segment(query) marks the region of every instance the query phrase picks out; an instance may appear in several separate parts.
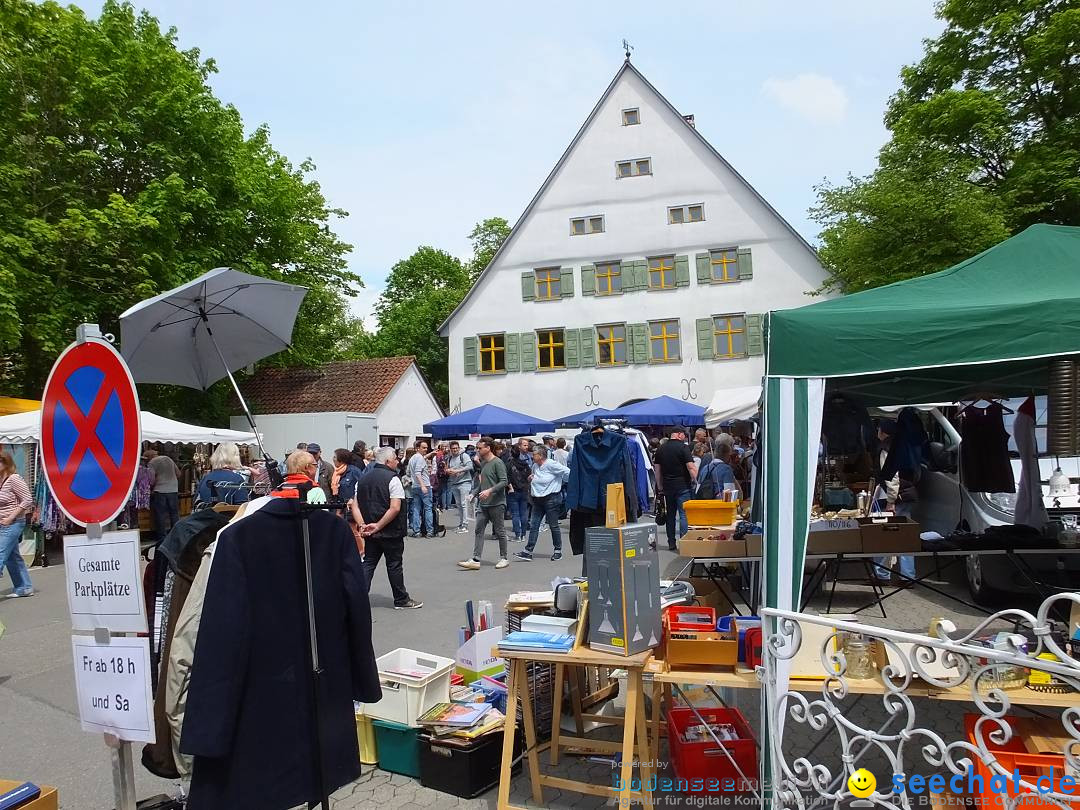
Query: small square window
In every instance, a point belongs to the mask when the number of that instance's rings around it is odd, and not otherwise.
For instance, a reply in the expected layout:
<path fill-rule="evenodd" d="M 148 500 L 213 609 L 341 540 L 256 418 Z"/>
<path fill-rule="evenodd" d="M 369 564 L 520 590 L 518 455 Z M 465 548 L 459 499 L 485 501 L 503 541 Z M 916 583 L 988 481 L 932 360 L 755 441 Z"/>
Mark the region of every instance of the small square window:
<path fill-rule="evenodd" d="M 679 362 L 681 358 L 679 320 L 674 320 L 650 321 L 650 360 L 654 363 L 662 363 Z"/>
<path fill-rule="evenodd" d="M 561 269 L 557 267 L 555 268 L 544 268 L 535 270 L 536 284 L 536 300 L 555 300 L 561 298 Z"/>
<path fill-rule="evenodd" d="M 548 370 L 565 368 L 565 342 L 563 329 L 537 330 L 538 368 Z"/>
<path fill-rule="evenodd" d="M 604 231 L 604 221 L 603 217 L 590 217 L 588 225 L 589 229 L 589 233 L 599 233 Z"/>
<path fill-rule="evenodd" d="M 604 217 L 602 216 L 595 216 L 575 218 L 571 219 L 571 235 L 583 235 L 604 232 L 605 228 Z"/>
<path fill-rule="evenodd" d="M 681 207 L 677 207 L 669 209 L 670 217 L 670 222 L 673 224 L 682 224 L 685 220 L 685 209 Z"/>
<path fill-rule="evenodd" d="M 639 108 L 631 108 L 622 110 L 623 122 L 623 126 L 636 125 L 640 123 Z"/>
<path fill-rule="evenodd" d="M 505 335 L 501 334 L 479 335 L 480 373 L 485 374 L 505 373 Z"/>
<path fill-rule="evenodd" d="M 572 235 L 582 235 L 586 233 L 586 222 L 584 218 L 571 219 L 571 231 Z"/>
<path fill-rule="evenodd" d="M 637 174 L 642 175 L 646 175 L 651 174 L 651 161 L 648 159 L 644 159 L 636 161 Z"/>
<path fill-rule="evenodd" d="M 625 161 L 617 164 L 618 175 L 621 177 L 627 177 L 632 176 L 633 163 L 629 161 Z"/>
<path fill-rule="evenodd" d="M 606 366 L 622 365 L 626 364 L 626 324 L 599 325 L 596 329 L 597 335 L 597 365 Z"/>
<path fill-rule="evenodd" d="M 621 161 L 616 163 L 617 177 L 620 178 L 647 175 L 651 175 L 651 158 L 640 158 L 631 160 Z"/>
<path fill-rule="evenodd" d="M 699 222 L 704 219 L 703 212 L 703 206 L 699 205 L 689 206 L 689 218 L 691 222 Z"/>
<path fill-rule="evenodd" d="M 611 295 L 621 293 L 621 264 L 617 262 L 596 263 L 595 270 L 595 291 L 597 295 Z"/>
<path fill-rule="evenodd" d="M 702 204 L 693 204 L 693 205 L 669 207 L 669 224 L 682 224 L 692 222 L 699 222 L 704 221 L 704 209 Z"/>
<path fill-rule="evenodd" d="M 739 281 L 737 251 L 736 247 L 710 250 L 711 280 L 715 283 L 727 283 Z"/>

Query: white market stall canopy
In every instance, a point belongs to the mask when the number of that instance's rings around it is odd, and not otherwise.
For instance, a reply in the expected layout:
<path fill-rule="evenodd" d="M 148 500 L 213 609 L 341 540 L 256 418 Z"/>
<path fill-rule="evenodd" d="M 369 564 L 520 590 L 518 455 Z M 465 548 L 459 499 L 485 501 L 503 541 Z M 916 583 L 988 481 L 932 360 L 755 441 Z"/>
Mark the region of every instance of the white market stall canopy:
<path fill-rule="evenodd" d="M 707 428 L 713 429 L 719 426 L 733 421 L 750 419 L 758 412 L 762 391 L 762 385 L 754 385 L 717 390 L 705 412 L 705 424 Z"/>
<path fill-rule="evenodd" d="M 148 411 L 141 411 L 142 439 L 146 441 L 169 443 L 212 443 L 231 441 L 240 444 L 255 444 L 256 438 L 255 433 L 192 425 L 166 418 Z M 22 444 L 38 441 L 40 434 L 40 409 L 0 417 L 0 444 Z"/>

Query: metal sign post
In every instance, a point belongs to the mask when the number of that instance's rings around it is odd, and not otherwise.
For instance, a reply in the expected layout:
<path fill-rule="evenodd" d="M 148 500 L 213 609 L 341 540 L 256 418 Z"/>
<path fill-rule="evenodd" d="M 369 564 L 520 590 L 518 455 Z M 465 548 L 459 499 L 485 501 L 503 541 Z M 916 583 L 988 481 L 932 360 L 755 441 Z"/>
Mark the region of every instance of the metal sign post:
<path fill-rule="evenodd" d="M 83 324 L 76 330 L 76 340 L 60 354 L 50 373 L 43 393 L 40 442 L 43 472 L 54 500 L 67 517 L 86 528 L 86 541 L 65 549 L 68 597 L 73 629 L 72 652 L 80 719 L 83 730 L 103 732 L 112 766 L 116 810 L 137 810 L 132 741 L 155 741 L 150 679 L 149 639 L 134 637 L 127 631 L 146 632 L 147 623 L 138 555 L 138 533 L 103 530 L 125 507 L 138 472 L 141 438 L 138 395 L 126 364 L 96 324 Z"/>

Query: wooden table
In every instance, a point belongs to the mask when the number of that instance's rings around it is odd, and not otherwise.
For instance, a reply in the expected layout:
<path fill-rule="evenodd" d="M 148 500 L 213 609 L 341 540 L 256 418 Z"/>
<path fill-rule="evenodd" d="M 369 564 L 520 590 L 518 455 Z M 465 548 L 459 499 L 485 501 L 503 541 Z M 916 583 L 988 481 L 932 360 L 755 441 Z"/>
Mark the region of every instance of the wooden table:
<path fill-rule="evenodd" d="M 507 702 L 497 806 L 498 810 L 522 810 L 509 804 L 518 705 L 521 704 L 525 736 L 526 758 L 532 789 L 532 800 L 542 807 L 544 803 L 542 788 L 547 787 L 594 795 L 618 798 L 620 807 L 628 807 L 631 801 L 640 801 L 647 807 L 652 806 L 653 799 L 648 784 L 652 775 L 653 755 L 650 745 L 644 704 L 642 674 L 652 655 L 648 652 L 633 656 L 620 656 L 583 648 L 564 654 L 525 651 L 497 651 L 493 652 L 508 661 Z M 552 758 L 557 761 L 558 745 L 568 745 L 603 752 L 621 754 L 621 791 L 610 785 L 598 785 L 541 774 L 535 722 L 527 678 L 527 665 L 531 662 L 555 663 L 564 673 L 567 667 L 595 667 L 624 668 L 627 672 L 627 695 L 621 742 L 562 736 L 559 730 L 562 694 L 554 694 Z M 630 790 L 635 760 L 639 766 L 641 790 Z"/>

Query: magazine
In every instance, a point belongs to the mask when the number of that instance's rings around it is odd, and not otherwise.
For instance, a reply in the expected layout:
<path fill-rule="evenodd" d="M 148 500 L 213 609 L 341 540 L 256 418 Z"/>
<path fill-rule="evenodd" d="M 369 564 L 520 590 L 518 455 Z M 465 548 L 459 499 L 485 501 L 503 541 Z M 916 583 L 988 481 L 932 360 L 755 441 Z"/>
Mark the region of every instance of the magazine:
<path fill-rule="evenodd" d="M 489 703 L 439 703 L 419 718 L 419 724 L 425 726 L 435 726 L 470 727 L 477 723 L 493 706 Z"/>
<path fill-rule="evenodd" d="M 555 653 L 565 653 L 571 651 L 574 645 L 575 637 L 572 635 L 518 631 L 508 634 L 498 645 L 499 650 L 514 651 L 531 651 Z"/>

